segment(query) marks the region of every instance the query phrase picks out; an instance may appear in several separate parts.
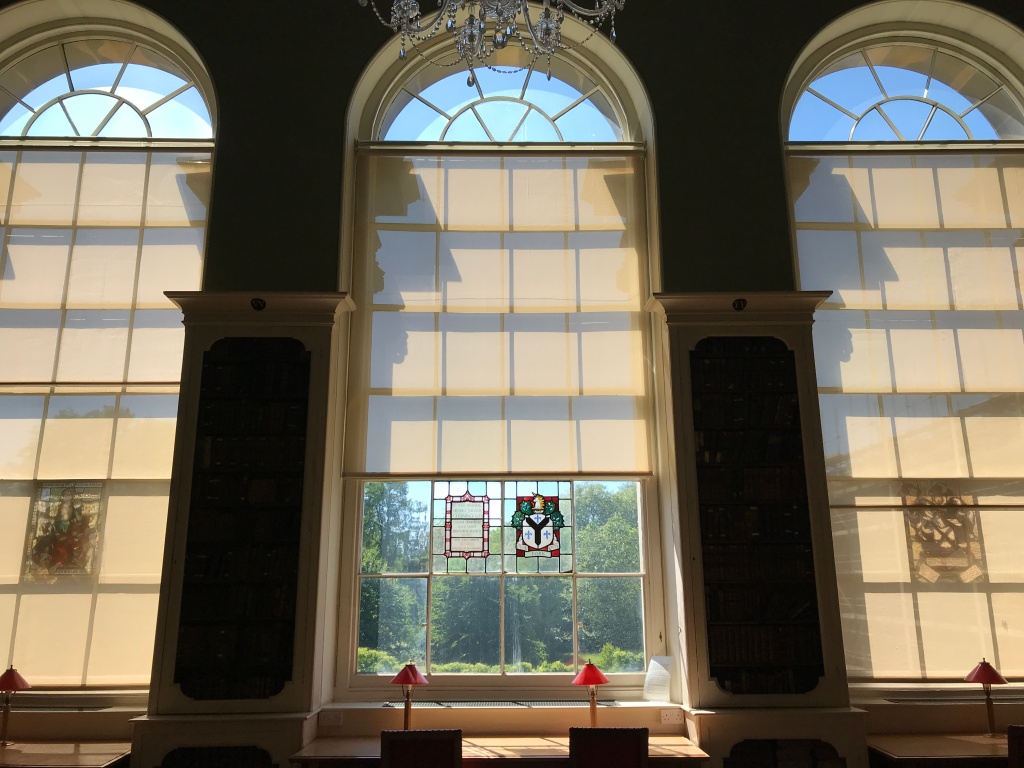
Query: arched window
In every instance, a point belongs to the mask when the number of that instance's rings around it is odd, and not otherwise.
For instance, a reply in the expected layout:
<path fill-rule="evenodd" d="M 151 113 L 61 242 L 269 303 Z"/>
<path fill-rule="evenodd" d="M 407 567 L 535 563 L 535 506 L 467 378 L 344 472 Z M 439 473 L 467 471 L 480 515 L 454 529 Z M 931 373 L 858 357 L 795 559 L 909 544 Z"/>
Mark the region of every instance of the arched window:
<path fill-rule="evenodd" d="M 353 509 L 351 567 L 345 586 L 358 610 L 351 637 L 340 638 L 342 685 L 347 692 L 379 688 L 410 658 L 432 675 L 431 684 L 464 690 L 476 685 L 476 696 L 502 696 L 490 681 L 471 683 L 470 674 L 503 675 L 501 687 L 561 685 L 589 658 L 621 681 L 636 683 L 649 655 L 664 651 L 647 565 L 655 536 L 648 321 L 643 309 L 649 292 L 644 139 L 608 81 L 581 59 L 555 59 L 548 74 L 533 71 L 509 49 L 494 69 L 478 69 L 472 86 L 465 73 L 422 65 L 402 72 L 397 85 L 377 98 L 382 106 L 358 146 L 352 294 L 355 300 L 344 461 L 348 509 Z"/>
<path fill-rule="evenodd" d="M 1017 459 L 1024 450 L 1024 307 L 1018 275 L 1024 211 L 1024 101 L 1006 66 L 977 52 L 985 47 L 906 29 L 876 34 L 823 56 L 807 76 L 789 122 L 788 166 L 800 288 L 834 291 L 815 317 L 814 341 L 848 670 L 852 680 L 961 679 L 976 657 L 989 659 L 1007 676 L 1024 674 L 1024 572 L 1018 550 L 1024 534 L 1024 465 Z M 1020 32 L 1003 29 L 1022 45 Z"/>
<path fill-rule="evenodd" d="M 183 339 L 180 312 L 162 292 L 199 288 L 209 190 L 213 124 L 207 100 L 196 83 L 197 66 L 169 48 L 92 19 L 87 32 L 57 31 L 48 41 L 0 54 L 0 372 L 0 659 L 15 664 L 34 685 L 145 685 L 150 676 Z M 0 18 L 0 30 L 13 31 L 19 9 Z"/>

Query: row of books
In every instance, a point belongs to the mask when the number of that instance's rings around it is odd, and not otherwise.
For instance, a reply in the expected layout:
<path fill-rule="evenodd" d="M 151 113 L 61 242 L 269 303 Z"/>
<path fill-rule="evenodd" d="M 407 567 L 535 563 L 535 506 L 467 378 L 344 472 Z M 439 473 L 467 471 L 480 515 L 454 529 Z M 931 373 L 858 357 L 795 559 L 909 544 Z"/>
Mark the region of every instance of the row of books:
<path fill-rule="evenodd" d="M 709 622 L 765 623 L 770 622 L 815 622 L 818 617 L 816 595 L 813 582 L 802 588 L 789 585 L 784 590 L 774 589 L 769 590 L 743 587 L 725 588 L 719 585 L 708 586 L 705 590 L 706 610 Z"/>
<path fill-rule="evenodd" d="M 198 421 L 199 434 L 236 434 L 247 435 L 304 434 L 307 426 L 307 401 L 305 397 L 289 399 L 270 400 L 264 399 L 233 398 L 208 398 L 201 403 Z"/>
<path fill-rule="evenodd" d="M 791 465 L 768 466 L 716 465 L 698 465 L 698 495 L 701 504 L 722 504 L 738 502 L 754 504 L 763 503 L 784 503 L 801 502 L 806 499 L 806 484 L 803 463 L 795 463 Z"/>
<path fill-rule="evenodd" d="M 787 431 L 774 430 L 770 431 L 715 429 L 703 429 L 695 432 L 695 437 L 698 463 L 706 465 L 727 464 L 743 464 L 747 465 L 803 462 L 803 447 L 801 431 L 795 429 Z"/>
<path fill-rule="evenodd" d="M 811 664 L 820 664 L 822 657 L 820 628 L 815 624 L 803 624 L 786 626 L 717 624 L 708 626 L 709 663 L 714 676 L 716 666 L 772 665 L 780 666 Z"/>
<path fill-rule="evenodd" d="M 197 442 L 197 468 L 221 470 L 270 470 L 286 472 L 303 469 L 305 458 L 305 434 L 264 436 L 253 435 L 239 436 L 212 436 L 200 437 Z"/>
<path fill-rule="evenodd" d="M 782 340 L 771 336 L 710 336 L 700 340 L 695 347 L 695 354 L 713 357 L 730 356 L 753 357 L 775 357 L 787 352 L 788 348 Z"/>
<path fill-rule="evenodd" d="M 772 427 L 783 427 L 796 428 L 800 426 L 798 397 L 795 393 L 741 392 L 730 393 L 707 392 L 694 395 L 693 403 L 694 426 L 698 429 L 752 429 Z"/>
<path fill-rule="evenodd" d="M 212 588 L 204 582 L 185 584 L 182 597 L 181 620 L 182 624 L 213 623 L 224 624 L 246 622 L 290 621 L 294 619 L 296 603 L 296 588 L 294 582 L 262 584 L 244 583 L 233 583 Z"/>
<path fill-rule="evenodd" d="M 291 676 L 290 668 L 285 672 L 283 666 L 277 674 L 263 675 L 252 674 L 239 678 L 228 676 L 221 673 L 212 673 L 207 669 L 195 673 L 183 672 L 183 675 L 195 675 L 183 677 L 179 683 L 182 693 L 193 700 L 204 701 L 249 700 L 268 699 L 280 693 Z M 218 752 L 218 760 L 223 756 Z"/>
<path fill-rule="evenodd" d="M 770 546 L 754 548 L 746 545 L 722 545 L 705 543 L 703 547 L 703 567 L 705 583 L 722 582 L 774 583 L 812 581 L 814 576 L 813 555 L 809 544 L 788 545 L 776 544 Z"/>
<path fill-rule="evenodd" d="M 810 535 L 808 510 L 804 504 L 756 505 L 738 505 L 705 505 L 700 508 L 701 526 L 701 537 L 703 542 L 733 542 L 770 543 L 780 541 L 809 541 Z"/>
<path fill-rule="evenodd" d="M 193 505 L 209 507 L 228 507 L 259 506 L 298 507 L 302 504 L 303 481 L 302 472 L 294 471 L 288 476 L 250 476 L 229 471 L 219 472 L 209 471 L 201 472 L 193 479 Z"/>
<path fill-rule="evenodd" d="M 303 398 L 308 396 L 310 371 L 308 360 L 286 362 L 270 359 L 222 362 L 216 363 L 204 362 L 200 389 L 203 395 L 225 396 L 234 399 L 243 398 Z"/>
<path fill-rule="evenodd" d="M 242 583 L 291 582 L 296 578 L 298 563 L 298 542 L 268 546 L 264 544 L 249 545 L 241 544 L 231 547 L 191 542 L 187 543 L 184 570 L 185 583 L 210 585 L 224 583 Z"/>
<path fill-rule="evenodd" d="M 745 357 L 712 357 L 691 353 L 690 363 L 691 385 L 695 393 L 710 391 L 726 392 L 731 391 L 752 392 L 757 391 L 780 392 L 796 392 L 796 373 L 793 354 L 788 352 L 776 357 L 757 358 Z"/>
<path fill-rule="evenodd" d="M 296 506 L 288 507 L 197 507 L 189 511 L 188 541 L 209 545 L 230 546 L 246 542 L 252 543 L 297 542 L 300 534 L 301 520 L 301 509 Z"/>
<path fill-rule="evenodd" d="M 823 669 L 767 667 L 763 668 L 718 668 L 717 683 L 723 690 L 736 694 L 784 694 L 805 693 L 813 690 L 824 675 Z M 787 763 L 780 759 L 766 764 L 779 768 L 808 768 L 812 766 L 819 768 L 845 768 L 846 762 L 837 758 L 835 762 L 827 762 L 819 760 L 811 762 Z M 763 742 L 770 745 L 774 742 Z"/>

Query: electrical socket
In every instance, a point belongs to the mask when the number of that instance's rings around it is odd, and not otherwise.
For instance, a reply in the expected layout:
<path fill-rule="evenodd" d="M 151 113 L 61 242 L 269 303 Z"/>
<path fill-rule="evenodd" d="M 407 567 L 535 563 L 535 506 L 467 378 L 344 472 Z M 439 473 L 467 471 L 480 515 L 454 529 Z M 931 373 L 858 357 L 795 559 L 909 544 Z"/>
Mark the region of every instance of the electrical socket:
<path fill-rule="evenodd" d="M 685 713 L 683 709 L 679 708 L 673 708 L 669 709 L 661 709 L 661 724 L 680 724 L 685 723 Z"/>

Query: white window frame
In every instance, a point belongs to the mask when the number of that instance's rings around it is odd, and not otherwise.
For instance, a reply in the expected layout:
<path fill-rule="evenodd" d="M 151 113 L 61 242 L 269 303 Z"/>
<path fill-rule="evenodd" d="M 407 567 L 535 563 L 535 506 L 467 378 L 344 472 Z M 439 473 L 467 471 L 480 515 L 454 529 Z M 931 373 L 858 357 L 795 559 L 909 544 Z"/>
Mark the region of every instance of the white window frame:
<path fill-rule="evenodd" d="M 648 419 L 652 471 L 646 475 L 613 476 L 560 474 L 543 478 L 574 481 L 635 479 L 639 484 L 645 649 L 646 660 L 669 653 L 669 617 L 677 612 L 666 610 L 672 589 L 666 580 L 675 552 L 678 511 L 669 490 L 673 486 L 672 423 L 668 407 L 667 342 L 655 315 L 644 319 L 643 337 L 648 363 Z M 464 475 L 341 475 L 339 506 L 338 628 L 335 647 L 334 700 L 338 703 L 400 699 L 390 681 L 391 675 L 368 675 L 355 673 L 358 642 L 359 568 L 361 529 L 362 483 L 369 480 L 438 479 L 466 479 Z M 646 93 L 629 65 L 609 42 L 594 40 L 573 52 L 573 61 L 603 87 L 606 96 L 620 109 L 625 142 L 579 147 L 580 151 L 644 152 L 647 258 L 640 275 L 644 291 L 653 293 L 660 289 L 659 237 L 656 224 L 657 182 L 653 157 L 653 116 L 647 108 Z M 398 40 L 391 40 L 368 66 L 353 95 L 348 114 L 343 206 L 342 254 L 354 254 L 355 203 L 358 193 L 355 169 L 357 153 L 365 148 L 371 152 L 390 103 L 424 62 L 401 63 L 397 55 Z M 579 698 L 570 683 L 574 674 L 436 675 L 430 676 L 430 697 L 470 701 L 517 699 L 569 700 Z M 640 701 L 645 673 L 615 673 L 601 690 L 602 697 Z M 346 369 L 363 351 L 354 347 L 344 350 L 339 368 L 337 442 L 343 443 Z M 421 143 L 410 145 L 388 142 L 388 150 L 414 149 L 422 151 L 477 152 L 481 145 Z M 344 292 L 352 285 L 353 258 L 343 258 L 339 285 Z M 569 145 L 520 145 L 522 151 L 572 151 Z M 585 36 L 577 22 L 566 18 L 568 38 Z M 496 473 L 487 479 L 538 479 L 528 474 Z"/>

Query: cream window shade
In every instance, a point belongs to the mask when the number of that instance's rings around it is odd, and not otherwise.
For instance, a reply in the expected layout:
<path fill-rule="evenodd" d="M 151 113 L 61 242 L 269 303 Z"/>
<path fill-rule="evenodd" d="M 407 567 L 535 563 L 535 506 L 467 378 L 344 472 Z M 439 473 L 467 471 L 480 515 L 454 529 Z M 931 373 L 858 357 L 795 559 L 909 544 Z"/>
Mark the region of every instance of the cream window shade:
<path fill-rule="evenodd" d="M 643 318 L 646 223 L 641 156 L 633 153 L 547 156 L 543 154 L 392 154 L 366 150 L 360 158 L 361 209 L 357 217 L 354 295 L 357 305 L 354 341 L 364 353 L 352 373 L 346 470 L 357 473 L 548 472 L 648 472 L 649 458 Z"/>
<path fill-rule="evenodd" d="M 801 288 L 834 292 L 815 317 L 814 345 L 849 675 L 864 678 L 947 678 L 962 675 L 962 657 L 988 655 L 1006 676 L 1024 673 L 1024 571 L 1018 551 L 1024 532 L 1024 313 L 1020 281 L 1021 229 L 1024 224 L 1024 159 L 1019 152 L 821 153 L 791 151 L 789 164 Z"/>

